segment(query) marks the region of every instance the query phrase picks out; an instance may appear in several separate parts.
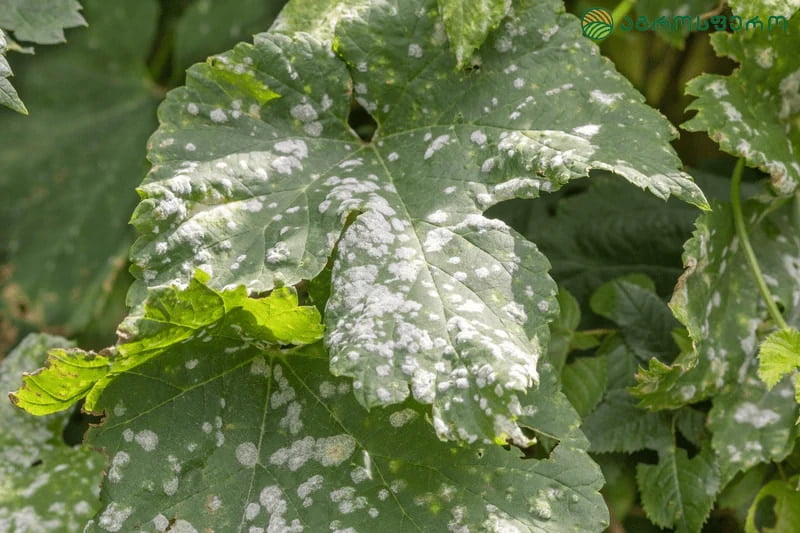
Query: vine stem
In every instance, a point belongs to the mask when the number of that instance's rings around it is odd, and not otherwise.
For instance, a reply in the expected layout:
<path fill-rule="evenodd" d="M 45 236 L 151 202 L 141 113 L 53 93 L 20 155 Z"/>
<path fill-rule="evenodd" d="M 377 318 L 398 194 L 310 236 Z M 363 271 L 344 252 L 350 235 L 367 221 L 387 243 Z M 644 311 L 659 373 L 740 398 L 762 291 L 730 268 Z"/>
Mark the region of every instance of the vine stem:
<path fill-rule="evenodd" d="M 633 7 L 637 0 L 622 0 L 614 9 L 612 13 L 612 18 L 615 22 L 623 18 Z"/>
<path fill-rule="evenodd" d="M 740 190 L 741 186 L 741 180 L 745 162 L 744 158 L 739 158 L 733 173 L 731 188 L 731 200 L 736 233 L 740 240 L 752 275 L 757 284 L 771 316 L 777 325 L 782 329 L 787 329 L 788 326 L 779 310 L 767 285 L 750 242 L 745 225 L 741 204 Z"/>

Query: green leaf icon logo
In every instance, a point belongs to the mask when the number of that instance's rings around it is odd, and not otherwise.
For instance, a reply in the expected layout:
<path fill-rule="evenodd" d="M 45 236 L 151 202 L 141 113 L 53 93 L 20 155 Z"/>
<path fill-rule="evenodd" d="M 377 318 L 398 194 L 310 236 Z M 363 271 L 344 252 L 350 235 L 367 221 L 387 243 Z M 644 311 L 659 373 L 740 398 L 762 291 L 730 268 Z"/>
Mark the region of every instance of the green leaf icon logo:
<path fill-rule="evenodd" d="M 583 33 L 585 36 L 595 41 L 601 41 L 607 38 L 611 33 L 614 27 L 612 14 L 607 9 L 601 8 L 590 8 L 583 16 L 581 20 Z"/>

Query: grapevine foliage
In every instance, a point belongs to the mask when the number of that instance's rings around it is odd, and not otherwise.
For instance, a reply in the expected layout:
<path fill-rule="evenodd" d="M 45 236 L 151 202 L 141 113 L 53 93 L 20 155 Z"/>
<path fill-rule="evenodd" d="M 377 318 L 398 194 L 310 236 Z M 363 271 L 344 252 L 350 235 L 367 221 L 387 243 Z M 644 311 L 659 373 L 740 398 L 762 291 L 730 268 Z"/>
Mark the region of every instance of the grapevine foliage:
<path fill-rule="evenodd" d="M 112 7 L 99 0 L 0 0 L 0 52 L 64 41 L 67 27 L 68 44 L 13 63 L 31 116 L 0 112 L 0 197 L 14 199 L 0 205 L 0 347 L 17 346 L 0 360 L 0 382 L 10 398 L 0 413 L 0 531 L 171 532 L 433 531 L 550 532 L 634 531 L 643 522 L 680 533 L 712 532 L 726 512 L 748 532 L 791 531 L 800 527 L 797 495 L 800 376 L 800 78 L 797 31 L 714 32 L 713 49 L 739 64 L 731 74 L 702 74 L 685 85 L 692 99 L 685 130 L 704 133 L 739 161 L 730 179 L 711 164 L 687 170 L 670 144 L 678 132 L 589 40 L 560 0 L 298 0 L 263 2 L 120 0 Z M 618 6 L 614 13 L 636 17 L 784 16 L 790 30 L 798 27 L 798 2 L 671 0 Z M 24 114 L 5 55 L 0 54 L 0 103 Z M 700 38 L 660 29 L 656 49 L 672 55 Z M 29 330 L 58 331 L 79 341 L 59 337 Z M 647 99 L 668 89 L 646 86 Z M 136 241 L 124 225 L 130 212 Z"/>

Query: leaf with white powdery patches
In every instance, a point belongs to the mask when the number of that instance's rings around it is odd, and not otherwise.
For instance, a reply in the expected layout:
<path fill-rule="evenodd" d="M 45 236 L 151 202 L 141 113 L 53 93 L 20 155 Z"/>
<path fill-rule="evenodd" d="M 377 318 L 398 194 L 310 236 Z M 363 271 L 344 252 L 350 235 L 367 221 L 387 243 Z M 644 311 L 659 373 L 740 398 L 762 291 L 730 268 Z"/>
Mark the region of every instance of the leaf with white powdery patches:
<path fill-rule="evenodd" d="M 557 314 L 556 287 L 546 272 L 549 265 L 536 248 L 499 221 L 483 217 L 482 211 L 507 197 L 534 197 L 599 168 L 609 169 L 663 198 L 673 194 L 702 206 L 706 201 L 689 176 L 674 169 L 680 164 L 667 143 L 674 132 L 580 35 L 579 23 L 554 1 L 521 3 L 481 49 L 480 71 L 456 71 L 433 2 L 375 4 L 344 17 L 337 25 L 334 44 L 338 57 L 313 36 L 265 34 L 188 71 L 188 85 L 170 93 L 160 110 L 161 126 L 151 139 L 150 159 L 156 166 L 140 187 L 142 200 L 132 219 L 141 236 L 132 249 L 135 273 L 146 286 L 185 280 L 196 266 L 211 274 L 210 287 L 244 284 L 253 292 L 316 277 L 338 244 L 325 320 L 333 373 L 352 377 L 358 399 L 368 407 L 403 402 L 408 395 L 433 407 L 440 438 L 528 442 L 514 422 L 517 398 L 536 382 L 536 361 L 547 345 L 547 323 Z M 351 94 L 379 123 L 372 141 L 363 143 L 347 125 Z M 552 35 L 524 31 L 533 24 L 554 28 Z M 569 69 L 542 69 L 551 62 L 571 65 Z M 350 214 L 356 220 L 342 232 Z"/>
<path fill-rule="evenodd" d="M 770 174 L 774 188 L 780 193 L 788 194 L 800 184 L 800 67 L 797 61 L 797 51 L 800 47 L 800 35 L 797 30 L 800 20 L 800 15 L 794 15 L 786 24 L 788 31 L 783 30 L 780 26 L 764 31 L 715 32 L 710 38 L 718 54 L 730 57 L 740 63 L 740 67 L 730 76 L 705 74 L 689 82 L 686 93 L 699 97 L 686 109 L 699 111 L 694 117 L 682 126 L 689 131 L 705 131 L 727 152 L 738 157 L 744 157 L 749 165 L 757 167 Z M 759 15 L 774 14 L 773 10 L 765 6 Z"/>
<path fill-rule="evenodd" d="M 85 523 L 99 508 L 99 485 L 104 460 L 100 454 L 85 447 L 71 447 L 64 443 L 62 435 L 70 416 L 66 413 L 44 417 L 32 417 L 3 398 L 0 404 L 0 462 L 0 531 L 74 533 L 82 531 Z M 28 336 L 0 362 L 0 390 L 7 391 L 13 388 L 23 371 L 32 370 L 41 364 L 48 349 L 67 348 L 72 344 L 64 338 L 43 334 L 33 334 Z"/>
<path fill-rule="evenodd" d="M 474 51 L 482 45 L 490 31 L 496 28 L 508 13 L 512 5 L 511 0 L 438 0 L 438 5 L 451 48 L 455 53 L 458 66 L 462 67 L 469 61 Z"/>
<path fill-rule="evenodd" d="M 253 531 L 264 530 L 300 532 L 381 530 L 389 532 L 465 530 L 499 531 L 513 527 L 520 531 L 601 531 L 608 518 L 599 492 L 601 474 L 584 450 L 586 442 L 576 429 L 578 420 L 566 401 L 552 387 L 536 401 L 549 425 L 542 428 L 562 441 L 547 459 L 523 459 L 517 449 L 508 451 L 496 446 L 458 446 L 435 439 L 425 412 L 412 402 L 367 413 L 352 397 L 349 380 L 330 377 L 325 360 L 247 346 L 239 340 L 216 336 L 206 343 L 198 336 L 171 348 L 157 361 L 150 361 L 108 386 L 97 406 L 109 413 L 104 424 L 89 431 L 88 443 L 105 448 L 111 460 L 103 490 L 103 507 L 87 531 L 164 531 L 171 523 L 176 530 Z M 185 362 L 196 358 L 200 363 L 189 368 Z M 522 415 L 534 423 L 538 415 Z"/>
<path fill-rule="evenodd" d="M 651 408 L 677 407 L 705 399 L 719 391 L 725 384 L 742 382 L 755 365 L 759 341 L 758 335 L 769 317 L 760 292 L 752 275 L 734 227 L 733 216 L 729 205 L 714 204 L 714 210 L 698 218 L 695 234 L 685 245 L 684 262 L 687 269 L 679 281 L 670 305 L 676 316 L 687 328 L 694 343 L 694 352 L 680 355 L 671 366 L 656 364 L 649 370 L 641 372 L 636 394 Z M 771 202 L 754 199 L 744 203 L 744 218 L 747 232 L 769 288 L 784 308 L 786 321 L 793 326 L 800 324 L 800 222 L 795 198 L 776 205 Z"/>

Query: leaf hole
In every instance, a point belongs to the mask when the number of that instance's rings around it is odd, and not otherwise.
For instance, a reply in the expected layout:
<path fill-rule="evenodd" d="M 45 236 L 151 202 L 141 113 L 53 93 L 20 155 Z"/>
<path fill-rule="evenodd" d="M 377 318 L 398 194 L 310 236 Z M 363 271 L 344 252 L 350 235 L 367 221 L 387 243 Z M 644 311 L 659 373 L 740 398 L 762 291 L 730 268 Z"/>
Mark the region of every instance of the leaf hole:
<path fill-rule="evenodd" d="M 83 438 L 90 425 L 97 425 L 102 421 L 102 417 L 94 415 L 88 414 L 82 411 L 83 400 L 76 405 L 62 431 L 62 439 L 64 443 L 70 446 L 80 445 L 83 441 Z"/>
<path fill-rule="evenodd" d="M 365 142 L 371 142 L 377 129 L 377 123 L 367 110 L 353 99 L 348 117 L 348 124 L 357 135 Z"/>

